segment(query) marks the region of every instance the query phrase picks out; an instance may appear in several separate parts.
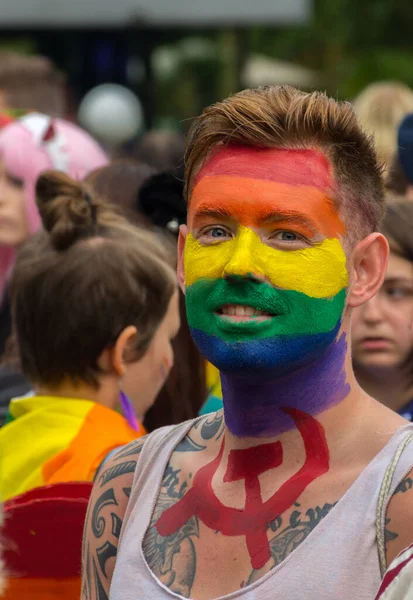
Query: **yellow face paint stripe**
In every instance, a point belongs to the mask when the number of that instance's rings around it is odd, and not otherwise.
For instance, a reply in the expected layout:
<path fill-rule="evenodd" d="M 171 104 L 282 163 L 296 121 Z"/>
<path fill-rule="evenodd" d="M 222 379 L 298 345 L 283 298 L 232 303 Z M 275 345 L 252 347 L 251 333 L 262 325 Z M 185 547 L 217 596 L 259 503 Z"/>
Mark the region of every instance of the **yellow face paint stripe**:
<path fill-rule="evenodd" d="M 267 279 L 273 286 L 288 290 L 295 290 L 315 298 L 327 298 L 335 295 L 348 285 L 348 274 L 346 266 L 346 256 L 338 238 L 327 239 L 317 245 L 300 250 L 281 250 L 267 246 L 252 229 L 240 226 L 237 235 L 231 240 L 210 245 L 202 245 L 191 234 L 187 235 L 185 250 L 185 282 L 188 287 L 201 278 L 217 279 L 229 275 L 247 276 L 252 275 Z"/>

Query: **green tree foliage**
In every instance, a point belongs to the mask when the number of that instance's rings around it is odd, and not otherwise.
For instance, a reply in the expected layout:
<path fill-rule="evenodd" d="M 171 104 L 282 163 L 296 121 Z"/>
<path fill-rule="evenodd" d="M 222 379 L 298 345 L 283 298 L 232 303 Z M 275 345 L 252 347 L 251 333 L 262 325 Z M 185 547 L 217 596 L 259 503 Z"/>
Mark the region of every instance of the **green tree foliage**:
<path fill-rule="evenodd" d="M 319 71 L 325 88 L 334 95 L 340 97 L 351 98 L 370 82 L 380 79 L 401 80 L 413 87 L 413 2 L 409 0 L 314 0 L 313 13 L 308 23 L 304 25 L 279 28 L 254 28 L 250 34 L 250 50 L 286 60 L 290 60 Z"/>

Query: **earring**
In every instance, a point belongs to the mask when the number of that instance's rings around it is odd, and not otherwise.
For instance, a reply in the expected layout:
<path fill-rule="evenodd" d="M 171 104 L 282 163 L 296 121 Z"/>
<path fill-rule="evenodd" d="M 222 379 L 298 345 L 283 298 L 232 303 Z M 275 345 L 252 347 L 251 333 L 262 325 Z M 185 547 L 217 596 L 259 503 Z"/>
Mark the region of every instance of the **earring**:
<path fill-rule="evenodd" d="M 131 428 L 136 431 L 140 431 L 140 426 L 136 416 L 134 408 L 131 401 L 125 393 L 121 389 L 119 394 L 121 410 L 124 417 L 127 421 Z"/>

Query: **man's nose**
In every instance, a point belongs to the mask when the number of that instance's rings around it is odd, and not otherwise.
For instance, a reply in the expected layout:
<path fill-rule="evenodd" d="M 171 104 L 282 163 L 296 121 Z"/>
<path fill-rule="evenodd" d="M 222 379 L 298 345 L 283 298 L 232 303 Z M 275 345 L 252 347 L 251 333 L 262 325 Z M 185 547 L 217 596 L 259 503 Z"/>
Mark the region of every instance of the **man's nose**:
<path fill-rule="evenodd" d="M 265 280 L 264 270 L 259 257 L 260 250 L 259 249 L 261 242 L 258 235 L 250 229 L 242 227 L 239 231 L 235 240 L 234 250 L 230 259 L 225 266 L 224 271 L 224 277 L 228 278 L 240 276 L 241 277 L 252 277 L 255 279 Z"/>

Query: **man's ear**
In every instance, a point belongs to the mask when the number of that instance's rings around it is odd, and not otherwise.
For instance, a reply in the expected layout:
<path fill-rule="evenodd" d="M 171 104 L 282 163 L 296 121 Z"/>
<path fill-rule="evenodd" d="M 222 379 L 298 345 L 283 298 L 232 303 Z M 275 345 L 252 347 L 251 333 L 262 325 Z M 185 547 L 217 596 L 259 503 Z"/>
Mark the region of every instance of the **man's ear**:
<path fill-rule="evenodd" d="M 378 291 L 382 285 L 386 270 L 389 251 L 388 243 L 385 237 L 379 233 L 372 233 L 357 244 L 351 256 L 349 268 L 352 274 L 350 287 L 347 299 L 348 305 L 352 308 L 362 305 L 373 297 Z"/>
<path fill-rule="evenodd" d="M 185 287 L 184 264 L 184 257 L 185 245 L 187 233 L 187 225 L 181 225 L 179 230 L 178 247 L 178 255 L 177 270 L 178 280 L 181 290 L 185 295 Z"/>

